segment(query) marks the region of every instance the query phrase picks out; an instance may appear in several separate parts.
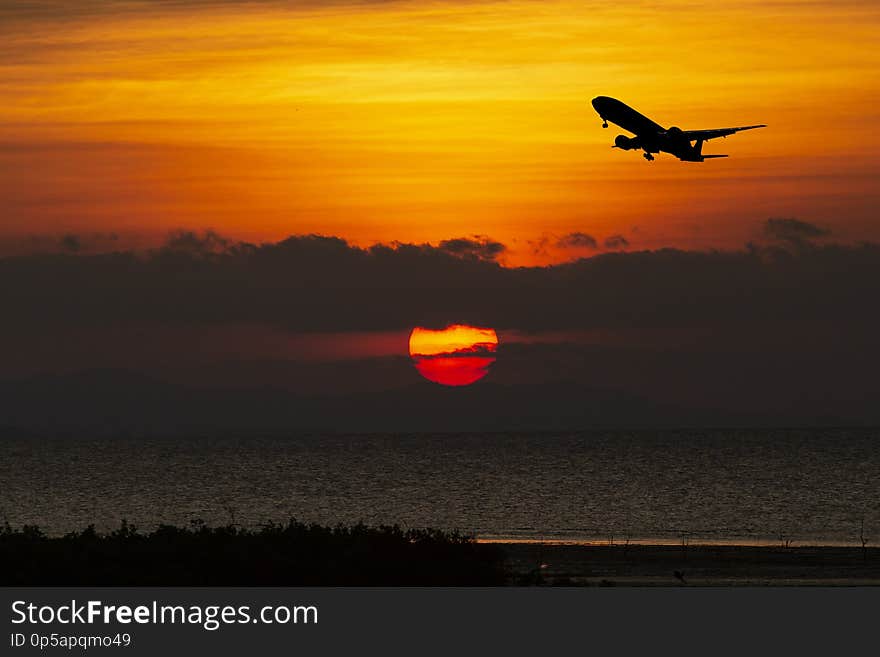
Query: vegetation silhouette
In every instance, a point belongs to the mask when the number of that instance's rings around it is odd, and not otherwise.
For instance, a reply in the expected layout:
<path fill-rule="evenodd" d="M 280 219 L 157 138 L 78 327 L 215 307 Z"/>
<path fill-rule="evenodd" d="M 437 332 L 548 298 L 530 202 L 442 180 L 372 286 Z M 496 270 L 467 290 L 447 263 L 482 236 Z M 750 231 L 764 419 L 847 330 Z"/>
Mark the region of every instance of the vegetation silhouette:
<path fill-rule="evenodd" d="M 468 536 L 429 529 L 401 529 L 398 525 L 373 527 L 362 525 L 328 527 L 291 520 L 286 524 L 267 524 L 256 530 L 233 526 L 209 527 L 196 520 L 190 529 L 164 525 L 147 534 L 124 521 L 119 529 L 106 534 L 96 532 L 94 526 L 59 537 L 50 537 L 33 525 L 14 530 L 6 523 L 0 530 L 0 585 L 290 585 L 323 586 L 488 586 L 506 584 L 503 552 L 495 546 L 480 544 Z"/>
<path fill-rule="evenodd" d="M 0 525 L 0 586 L 123 586 L 127 585 L 186 586 L 650 586 L 759 584 L 790 585 L 880 585 L 880 548 L 870 546 L 863 534 L 861 546 L 790 546 L 597 544 L 587 545 L 485 544 L 461 533 L 422 529 L 402 529 L 398 526 L 339 525 L 332 527 L 302 523 L 293 519 L 286 524 L 268 524 L 253 530 L 230 524 L 212 528 L 195 519 L 188 528 L 163 525 L 148 534 L 125 522 L 112 533 L 98 533 L 93 526 L 62 536 L 48 536 L 35 525 L 14 529 L 7 523 Z"/>

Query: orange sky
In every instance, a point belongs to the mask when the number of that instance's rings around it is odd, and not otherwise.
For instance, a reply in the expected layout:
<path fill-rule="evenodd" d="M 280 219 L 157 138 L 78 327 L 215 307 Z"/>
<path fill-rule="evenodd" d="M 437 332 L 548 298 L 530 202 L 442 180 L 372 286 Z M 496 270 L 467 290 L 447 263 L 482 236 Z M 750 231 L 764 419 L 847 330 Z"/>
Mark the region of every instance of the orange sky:
<path fill-rule="evenodd" d="M 174 228 L 212 228 L 237 239 L 274 240 L 295 233 L 334 234 L 363 245 L 378 241 L 431 241 L 480 233 L 507 244 L 506 264 L 534 264 L 589 254 L 553 249 L 556 238 L 576 230 L 602 239 L 620 233 L 637 249 L 663 246 L 735 248 L 757 235 L 758 222 L 772 216 L 791 216 L 830 227 L 841 240 L 875 239 L 880 169 L 880 51 L 876 46 L 880 7 L 876 2 L 669 2 L 524 2 L 378 2 L 372 3 L 180 2 L 164 7 L 138 2 L 47 2 L 43 13 L 11 0 L 0 12 L 0 239 L 76 233 L 116 233 L 149 241 Z M 588 100 L 598 94 L 616 96 L 660 123 L 689 129 L 767 123 L 768 129 L 710 142 L 705 151 L 731 154 L 730 159 L 689 165 L 661 155 L 655 163 L 609 148 L 618 129 L 603 130 Z"/>

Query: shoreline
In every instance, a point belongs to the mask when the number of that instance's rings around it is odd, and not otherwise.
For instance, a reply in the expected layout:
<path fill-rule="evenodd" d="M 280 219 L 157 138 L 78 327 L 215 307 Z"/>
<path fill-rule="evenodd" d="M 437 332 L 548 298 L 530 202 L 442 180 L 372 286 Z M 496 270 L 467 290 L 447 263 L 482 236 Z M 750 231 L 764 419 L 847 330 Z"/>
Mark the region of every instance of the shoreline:
<path fill-rule="evenodd" d="M 100 533 L 92 527 L 59 537 L 48 536 L 32 525 L 16 531 L 5 524 L 0 529 L 0 585 L 192 586 L 196 585 L 410 586 L 880 586 L 880 547 L 706 544 L 683 542 L 672 544 L 562 542 L 558 540 L 481 541 L 461 533 L 427 529 L 403 529 L 398 526 L 339 525 L 331 527 L 293 521 L 251 529 L 234 525 L 211 527 L 201 524 L 184 527 L 163 526 L 145 534 L 126 522 L 112 532 Z"/>
<path fill-rule="evenodd" d="M 578 544 L 501 542 L 494 544 L 504 551 L 507 565 L 516 584 L 591 586 L 880 586 L 880 547 L 792 546 L 788 547 L 772 546 L 714 545 Z"/>
<path fill-rule="evenodd" d="M 863 550 L 857 540 L 843 541 L 805 539 L 801 541 L 791 538 L 786 538 L 782 541 L 778 538 L 755 539 L 739 538 L 710 538 L 687 536 L 685 542 L 679 537 L 608 538 L 597 537 L 589 538 L 547 538 L 496 536 L 477 536 L 473 537 L 477 543 L 491 545 L 535 545 L 558 546 L 609 547 L 615 548 L 640 546 L 645 547 L 680 547 L 684 545 L 691 547 L 747 547 L 789 549 L 800 548 L 815 548 L 854 549 Z M 789 540 L 788 546 L 783 542 Z"/>

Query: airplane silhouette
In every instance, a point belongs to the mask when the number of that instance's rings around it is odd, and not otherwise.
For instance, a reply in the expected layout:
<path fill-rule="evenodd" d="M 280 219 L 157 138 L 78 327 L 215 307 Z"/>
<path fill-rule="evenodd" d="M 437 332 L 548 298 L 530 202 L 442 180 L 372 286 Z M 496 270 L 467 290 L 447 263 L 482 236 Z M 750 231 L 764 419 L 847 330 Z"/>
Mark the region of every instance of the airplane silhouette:
<path fill-rule="evenodd" d="M 677 127 L 664 128 L 622 102 L 608 96 L 598 96 L 592 100 L 592 105 L 603 120 L 603 127 L 607 129 L 609 121 L 634 134 L 636 137 L 617 136 L 612 147 L 627 150 L 644 150 L 645 160 L 654 161 L 653 153 L 665 152 L 678 157 L 680 161 L 701 162 L 707 159 L 726 157 L 728 155 L 702 155 L 702 146 L 705 141 L 720 137 L 725 137 L 740 131 L 766 127 L 765 124 L 728 128 L 701 130 L 682 130 Z"/>

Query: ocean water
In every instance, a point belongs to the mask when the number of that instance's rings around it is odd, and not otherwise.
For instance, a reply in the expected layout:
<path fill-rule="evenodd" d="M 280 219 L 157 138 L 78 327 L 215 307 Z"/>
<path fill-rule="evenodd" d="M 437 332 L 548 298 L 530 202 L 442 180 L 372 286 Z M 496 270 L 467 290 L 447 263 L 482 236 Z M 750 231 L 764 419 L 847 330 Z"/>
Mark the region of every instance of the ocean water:
<path fill-rule="evenodd" d="M 271 438 L 152 440 L 135 439 L 69 440 L 0 439 L 0 517 L 12 525 L 35 524 L 54 534 L 94 525 L 102 530 L 116 528 L 124 518 L 145 530 L 162 523 L 185 525 L 198 520 L 211 524 L 236 523 L 249 526 L 295 518 L 327 524 L 359 522 L 460 530 L 485 539 L 587 541 L 780 543 L 857 545 L 863 518 L 866 536 L 880 542 L 880 430 L 607 431 L 566 433 L 419 435 L 320 435 Z"/>

